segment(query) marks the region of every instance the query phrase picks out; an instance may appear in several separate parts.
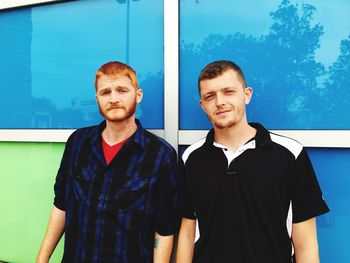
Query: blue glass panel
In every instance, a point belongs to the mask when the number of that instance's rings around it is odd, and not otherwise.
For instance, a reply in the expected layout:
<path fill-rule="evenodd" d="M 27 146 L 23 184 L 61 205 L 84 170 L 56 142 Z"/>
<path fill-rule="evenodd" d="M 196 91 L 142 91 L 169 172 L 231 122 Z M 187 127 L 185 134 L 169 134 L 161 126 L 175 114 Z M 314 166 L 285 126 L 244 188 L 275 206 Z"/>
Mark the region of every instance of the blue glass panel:
<path fill-rule="evenodd" d="M 349 262 L 349 253 L 348 249 L 350 241 L 350 211 L 349 207 L 350 201 L 350 149 L 309 149 L 308 151 L 318 177 L 325 199 L 331 210 L 331 212 L 317 218 L 319 247 L 320 251 L 321 262 Z"/>
<path fill-rule="evenodd" d="M 253 87 L 254 91 L 253 99 L 248 108 L 248 120 L 262 122 L 270 129 L 350 129 L 350 27 L 350 2 L 342 0 L 327 1 L 311 0 L 278 0 L 262 1 L 256 0 L 242 1 L 220 0 L 213 1 L 199 0 L 180 0 L 180 7 L 181 48 L 180 73 L 180 129 L 208 129 L 210 125 L 198 104 L 197 79 L 201 69 L 209 62 L 222 59 L 231 60 L 240 65 L 245 73 L 248 85 Z"/>
<path fill-rule="evenodd" d="M 94 77 L 99 66 L 108 61 L 119 60 L 131 65 L 137 72 L 141 88 L 144 90 L 144 98 L 137 112 L 137 116 L 146 128 L 164 128 L 163 101 L 163 1 L 128 0 L 124 1 L 110 0 L 84 0 L 0 12 L 0 111 L 0 128 L 74 128 L 96 124 L 101 120 L 94 97 Z"/>

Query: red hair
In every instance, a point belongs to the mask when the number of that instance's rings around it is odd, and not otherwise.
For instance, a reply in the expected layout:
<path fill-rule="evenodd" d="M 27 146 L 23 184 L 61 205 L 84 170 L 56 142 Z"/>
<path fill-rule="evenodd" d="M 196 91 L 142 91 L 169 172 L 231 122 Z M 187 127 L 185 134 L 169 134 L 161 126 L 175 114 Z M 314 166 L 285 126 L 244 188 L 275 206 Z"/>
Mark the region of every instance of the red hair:
<path fill-rule="evenodd" d="M 96 74 L 95 81 L 95 88 L 97 91 L 97 84 L 99 79 L 102 75 L 113 76 L 117 77 L 118 76 L 123 76 L 128 77 L 131 81 L 132 85 L 137 89 L 139 88 L 138 85 L 138 81 L 136 76 L 136 72 L 129 66 L 123 63 L 117 61 L 113 61 L 105 64 L 100 67 Z"/>

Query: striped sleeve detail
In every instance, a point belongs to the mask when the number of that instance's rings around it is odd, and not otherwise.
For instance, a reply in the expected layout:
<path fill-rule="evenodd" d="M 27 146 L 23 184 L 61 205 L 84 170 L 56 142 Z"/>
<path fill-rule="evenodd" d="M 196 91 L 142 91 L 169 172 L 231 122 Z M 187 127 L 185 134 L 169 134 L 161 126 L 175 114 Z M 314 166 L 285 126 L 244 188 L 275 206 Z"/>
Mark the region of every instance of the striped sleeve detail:
<path fill-rule="evenodd" d="M 270 133 L 271 139 L 274 142 L 286 148 L 287 149 L 294 155 L 295 159 L 297 159 L 303 148 L 303 147 L 300 143 L 293 139 L 283 136 L 272 133 Z"/>
<path fill-rule="evenodd" d="M 206 138 L 204 138 L 199 141 L 189 146 L 184 152 L 182 156 L 183 163 L 185 164 L 187 160 L 191 153 L 202 146 L 205 142 Z"/>

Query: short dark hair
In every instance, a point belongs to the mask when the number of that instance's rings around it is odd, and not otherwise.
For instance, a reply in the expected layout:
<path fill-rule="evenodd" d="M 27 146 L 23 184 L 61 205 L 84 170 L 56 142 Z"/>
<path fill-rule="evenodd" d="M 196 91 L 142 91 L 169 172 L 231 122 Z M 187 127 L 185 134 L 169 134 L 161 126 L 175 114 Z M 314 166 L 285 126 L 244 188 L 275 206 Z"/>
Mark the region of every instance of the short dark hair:
<path fill-rule="evenodd" d="M 226 71 L 231 70 L 235 71 L 237 74 L 238 79 L 242 82 L 244 88 L 245 86 L 246 88 L 246 81 L 243 73 L 240 67 L 232 61 L 221 60 L 219 61 L 215 61 L 208 64 L 203 68 L 199 76 L 198 81 L 198 91 L 200 96 L 200 83 L 201 81 L 215 78 L 225 73 Z"/>

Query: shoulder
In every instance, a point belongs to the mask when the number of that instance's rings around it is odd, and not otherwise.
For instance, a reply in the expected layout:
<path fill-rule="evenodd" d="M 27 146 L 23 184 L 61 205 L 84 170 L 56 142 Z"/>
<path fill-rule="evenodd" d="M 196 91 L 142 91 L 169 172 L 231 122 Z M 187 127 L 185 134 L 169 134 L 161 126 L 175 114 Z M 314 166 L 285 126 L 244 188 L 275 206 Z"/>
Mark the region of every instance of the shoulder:
<path fill-rule="evenodd" d="M 205 142 L 206 142 L 206 138 L 204 138 L 192 144 L 186 149 L 182 155 L 182 159 L 183 163 L 187 163 L 186 162 L 189 158 L 191 156 L 201 149 Z"/>
<path fill-rule="evenodd" d="M 144 129 L 143 132 L 144 137 L 147 144 L 152 147 L 157 148 L 170 153 L 176 153 L 175 149 L 164 139 Z"/>
<path fill-rule="evenodd" d="M 303 150 L 303 146 L 297 141 L 291 138 L 270 132 L 271 141 L 280 148 L 290 153 L 294 156 L 295 159 L 297 159 L 300 154 Z"/>
<path fill-rule="evenodd" d="M 91 126 L 77 129 L 70 135 L 67 141 L 67 144 L 71 143 L 75 143 L 79 141 L 83 141 L 87 138 L 98 132 L 98 127 L 96 124 L 95 126 Z"/>

